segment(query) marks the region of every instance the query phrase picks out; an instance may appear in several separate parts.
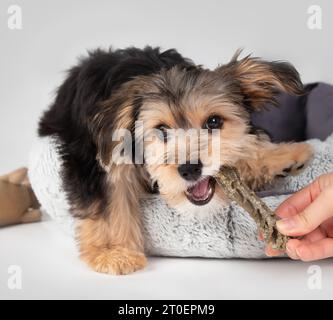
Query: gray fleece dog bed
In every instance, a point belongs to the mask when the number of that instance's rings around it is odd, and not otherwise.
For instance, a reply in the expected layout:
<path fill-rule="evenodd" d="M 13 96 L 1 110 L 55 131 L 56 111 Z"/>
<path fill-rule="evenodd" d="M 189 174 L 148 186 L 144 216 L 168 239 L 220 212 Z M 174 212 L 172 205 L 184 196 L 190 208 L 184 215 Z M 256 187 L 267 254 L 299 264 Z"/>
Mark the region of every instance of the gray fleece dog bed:
<path fill-rule="evenodd" d="M 170 209 L 158 195 L 151 195 L 141 201 L 146 248 L 147 254 L 152 255 L 189 257 L 188 256 L 219 258 L 264 258 L 264 243 L 258 240 L 257 229 L 254 222 L 245 211 L 233 203 L 208 214 L 182 214 Z M 332 117 L 325 116 L 317 126 L 320 131 L 319 138 L 323 138 L 333 131 L 333 91 L 332 87 L 324 84 L 312 84 L 308 95 L 297 101 L 288 95 L 281 95 L 282 110 L 277 117 L 275 109 L 269 106 L 265 112 L 253 115 L 253 120 L 259 126 L 268 128 L 273 140 L 277 141 L 294 140 L 303 140 L 309 136 L 313 138 L 316 134 L 315 125 L 311 125 L 311 121 L 305 121 L 308 112 L 312 111 L 317 104 L 316 119 L 321 119 L 319 113 L 330 113 Z M 69 206 L 62 186 L 61 175 L 61 161 L 57 151 L 57 146 L 60 142 L 55 137 L 39 139 L 34 145 L 31 151 L 29 163 L 29 175 L 32 186 L 44 210 L 67 232 L 74 235 L 75 221 L 69 213 Z M 311 163 L 300 175 L 279 180 L 276 184 L 260 194 L 269 207 L 274 209 L 290 194 L 300 189 L 308 184 L 321 174 L 333 171 L 333 133 L 324 141 L 317 139 L 311 139 L 307 141 L 314 147 L 315 155 Z M 297 131 L 289 133 L 290 137 L 281 137 L 279 130 L 288 135 L 288 129 Z M 326 104 L 325 108 L 319 108 L 323 96 Z M 286 111 L 287 104 L 291 104 L 290 109 Z M 290 117 L 290 112 L 295 113 L 295 117 Z M 314 98 L 314 94 L 318 96 L 318 101 Z M 289 122 L 287 127 L 283 120 Z M 279 123 L 272 124 L 273 119 Z M 296 122 L 290 123 L 291 118 Z M 320 88 L 321 93 L 316 92 Z"/>

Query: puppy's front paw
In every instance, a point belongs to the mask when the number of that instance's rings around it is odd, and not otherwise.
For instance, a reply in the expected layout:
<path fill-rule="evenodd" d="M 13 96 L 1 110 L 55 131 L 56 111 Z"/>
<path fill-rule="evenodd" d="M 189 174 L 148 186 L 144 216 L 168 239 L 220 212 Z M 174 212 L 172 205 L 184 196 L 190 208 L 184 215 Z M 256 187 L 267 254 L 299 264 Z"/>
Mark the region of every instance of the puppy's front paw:
<path fill-rule="evenodd" d="M 105 273 L 115 275 L 124 275 L 132 273 L 145 267 L 147 263 L 147 260 L 143 253 L 129 249 L 121 247 L 116 247 L 111 249 L 103 248 L 95 248 L 90 251 L 81 254 L 81 258 L 88 263 L 89 266 L 96 271 L 101 273 Z"/>
<path fill-rule="evenodd" d="M 313 155 L 313 150 L 310 144 L 304 143 L 294 143 L 289 146 L 289 152 L 285 154 L 285 157 L 281 159 L 281 169 L 277 171 L 276 177 L 285 177 L 288 175 L 296 175 L 303 169 L 304 169 Z"/>

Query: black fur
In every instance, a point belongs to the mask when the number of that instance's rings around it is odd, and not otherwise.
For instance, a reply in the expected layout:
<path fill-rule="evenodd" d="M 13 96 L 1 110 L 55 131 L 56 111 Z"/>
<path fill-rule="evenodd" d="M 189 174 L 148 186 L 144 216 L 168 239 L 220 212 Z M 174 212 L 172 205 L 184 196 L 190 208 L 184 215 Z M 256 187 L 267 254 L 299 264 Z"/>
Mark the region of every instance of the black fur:
<path fill-rule="evenodd" d="M 147 75 L 159 72 L 163 68 L 168 69 L 176 65 L 190 69 L 194 66 L 191 61 L 182 57 L 178 52 L 173 49 L 161 52 L 159 48 L 146 47 L 145 49 L 130 48 L 123 50 L 110 51 L 97 50 L 89 53 L 88 57 L 81 60 L 78 65 L 69 70 L 67 78 L 59 88 L 54 102 L 41 118 L 39 125 L 39 136 L 57 136 L 61 141 L 60 151 L 63 161 L 63 169 L 62 174 L 65 190 L 70 203 L 80 203 L 82 209 L 97 200 L 101 203 L 101 212 L 106 204 L 106 189 L 105 172 L 96 159 L 97 148 L 88 129 L 87 119 L 92 118 L 97 111 L 97 105 L 106 100 L 124 83 L 139 75 Z M 136 118 L 140 105 L 136 108 L 132 118 Z"/>

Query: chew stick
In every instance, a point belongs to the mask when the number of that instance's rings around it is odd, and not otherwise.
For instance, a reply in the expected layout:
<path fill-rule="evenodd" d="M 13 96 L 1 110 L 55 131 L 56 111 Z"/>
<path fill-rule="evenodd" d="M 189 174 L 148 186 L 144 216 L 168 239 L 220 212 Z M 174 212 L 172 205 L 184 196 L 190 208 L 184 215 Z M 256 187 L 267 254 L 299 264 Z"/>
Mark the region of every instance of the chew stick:
<path fill-rule="evenodd" d="M 241 180 L 235 168 L 225 166 L 217 173 L 216 178 L 217 182 L 223 189 L 225 193 L 230 200 L 234 201 L 250 214 L 250 215 L 255 221 L 259 229 L 262 233 L 265 241 L 268 244 L 274 249 L 284 251 L 286 247 L 286 242 L 288 241 L 288 237 L 279 232 L 276 227 L 276 218 L 274 212 Z"/>

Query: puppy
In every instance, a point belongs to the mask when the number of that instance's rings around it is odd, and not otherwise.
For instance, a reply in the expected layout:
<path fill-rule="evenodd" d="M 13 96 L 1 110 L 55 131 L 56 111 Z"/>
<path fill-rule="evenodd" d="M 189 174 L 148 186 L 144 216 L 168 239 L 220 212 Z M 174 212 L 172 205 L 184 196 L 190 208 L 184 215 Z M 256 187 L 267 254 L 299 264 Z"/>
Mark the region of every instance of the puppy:
<path fill-rule="evenodd" d="M 287 62 L 269 62 L 250 56 L 240 59 L 238 51 L 230 62 L 213 70 L 205 69 L 182 56 L 175 50 L 161 51 L 157 48 L 146 47 L 142 50 L 135 48 L 112 51 L 93 51 L 76 66 L 69 70 L 67 78 L 59 88 L 54 102 L 42 117 L 39 126 L 39 136 L 57 136 L 61 143 L 60 150 L 63 162 L 62 174 L 66 193 L 74 216 L 81 218 L 77 233 L 81 258 L 96 271 L 111 274 L 127 274 L 143 268 L 146 264 L 139 206 L 140 197 L 157 190 L 170 206 L 183 211 L 202 209 L 206 211 L 212 206 L 223 205 L 225 198 L 223 191 L 215 185 L 214 174 L 222 165 L 236 166 L 243 180 L 256 190 L 280 176 L 297 173 L 307 162 L 313 153 L 307 143 L 289 143 L 273 144 L 265 134 L 253 128 L 250 119 L 251 111 L 259 109 L 268 102 L 275 102 L 276 91 L 283 91 L 293 94 L 302 94 L 302 86 L 298 72 Z M 175 135 L 170 131 L 175 130 L 206 131 L 205 140 L 200 135 L 198 147 L 193 151 L 186 148 L 190 143 L 174 139 L 170 145 L 180 147 L 172 151 L 166 147 Z M 126 151 L 124 156 L 124 141 L 113 136 L 123 130 L 130 133 Z"/>

